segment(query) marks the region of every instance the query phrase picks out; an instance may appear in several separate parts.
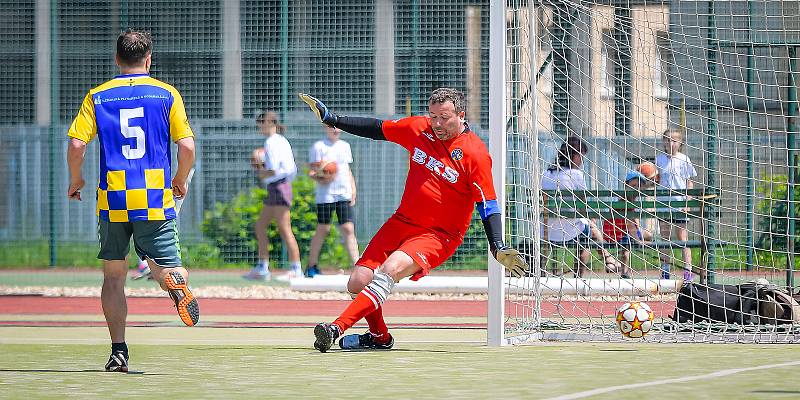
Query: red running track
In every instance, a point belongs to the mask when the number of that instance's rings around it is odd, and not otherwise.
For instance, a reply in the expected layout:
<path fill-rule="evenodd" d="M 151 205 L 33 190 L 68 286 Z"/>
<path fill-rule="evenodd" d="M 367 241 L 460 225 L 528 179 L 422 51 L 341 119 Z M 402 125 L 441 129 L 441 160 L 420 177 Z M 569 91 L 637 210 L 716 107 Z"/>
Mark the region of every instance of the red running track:
<path fill-rule="evenodd" d="M 209 298 L 199 299 L 202 314 L 207 315 L 320 316 L 337 316 L 350 302 L 341 300 L 276 300 L 254 299 L 229 299 Z M 94 297 L 0 296 L 0 314 L 102 314 L 100 299 Z M 487 301 L 463 301 L 455 300 L 437 301 L 399 300 L 387 302 L 384 306 L 384 314 L 395 317 L 485 317 L 487 313 Z M 563 315 L 579 317 L 592 317 L 613 315 L 620 302 L 561 301 L 560 303 L 542 303 L 542 312 L 544 316 L 554 315 L 559 307 Z M 158 298 L 147 298 L 133 297 L 128 299 L 128 314 L 159 315 L 174 314 L 174 305 L 168 297 Z M 675 304 L 649 303 L 657 317 L 665 317 L 673 311 Z M 506 303 L 507 314 L 530 315 L 530 308 Z"/>
<path fill-rule="evenodd" d="M 350 300 L 291 300 L 235 299 L 208 298 L 199 300 L 202 315 L 252 315 L 275 316 L 336 316 L 349 304 Z M 95 297 L 53 297 L 31 296 L 0 296 L 0 314 L 102 314 L 100 299 Z M 385 313 L 395 316 L 427 317 L 432 316 L 477 317 L 486 315 L 486 302 L 476 301 L 404 301 L 387 302 L 384 306 Z M 175 313 L 174 306 L 170 298 L 148 298 L 132 297 L 127 300 L 129 314 L 170 315 Z"/>

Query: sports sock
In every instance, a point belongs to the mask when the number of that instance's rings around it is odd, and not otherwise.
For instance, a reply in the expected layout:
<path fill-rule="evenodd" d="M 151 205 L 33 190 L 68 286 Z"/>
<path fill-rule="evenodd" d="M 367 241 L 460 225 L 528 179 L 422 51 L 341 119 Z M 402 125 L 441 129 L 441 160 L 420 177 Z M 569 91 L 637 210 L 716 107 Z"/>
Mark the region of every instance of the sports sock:
<path fill-rule="evenodd" d="M 339 328 L 341 334 L 351 327 L 358 321 L 367 315 L 376 311 L 376 303 L 374 299 L 374 294 L 364 294 L 369 291 L 366 287 L 356 297 L 333 323 Z"/>
<path fill-rule="evenodd" d="M 112 353 L 122 352 L 123 353 L 127 356 L 128 352 L 128 348 L 125 342 L 120 342 L 122 343 L 112 343 Z"/>
<path fill-rule="evenodd" d="M 302 271 L 301 265 L 300 261 L 290 262 L 290 267 L 292 271 Z"/>
<path fill-rule="evenodd" d="M 369 330 L 373 335 L 377 336 L 381 336 L 388 333 L 388 328 L 385 323 L 382 313 L 382 306 L 375 310 L 365 316 L 365 318 L 369 326 Z"/>
<path fill-rule="evenodd" d="M 341 333 L 352 327 L 355 323 L 369 314 L 378 311 L 383 303 L 391 292 L 395 283 L 392 277 L 385 273 L 380 271 L 375 273 L 373 279 L 355 298 L 340 316 L 333 323 L 339 327 Z M 379 315 L 382 323 L 382 313 Z"/>
<path fill-rule="evenodd" d="M 260 273 L 267 273 L 269 269 L 269 261 L 267 260 L 260 260 L 256 265 L 254 269 L 256 271 Z"/>

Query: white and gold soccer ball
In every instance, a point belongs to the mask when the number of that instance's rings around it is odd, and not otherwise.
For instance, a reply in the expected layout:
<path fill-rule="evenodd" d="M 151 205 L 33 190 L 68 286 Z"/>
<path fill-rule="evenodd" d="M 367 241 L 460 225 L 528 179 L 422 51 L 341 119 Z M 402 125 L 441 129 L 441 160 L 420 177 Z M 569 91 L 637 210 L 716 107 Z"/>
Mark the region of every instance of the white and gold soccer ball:
<path fill-rule="evenodd" d="M 647 334 L 652 328 L 654 318 L 654 314 L 650 307 L 645 302 L 630 302 L 624 304 L 617 309 L 616 318 L 616 322 L 619 329 L 623 336 L 627 338 L 640 338 Z"/>

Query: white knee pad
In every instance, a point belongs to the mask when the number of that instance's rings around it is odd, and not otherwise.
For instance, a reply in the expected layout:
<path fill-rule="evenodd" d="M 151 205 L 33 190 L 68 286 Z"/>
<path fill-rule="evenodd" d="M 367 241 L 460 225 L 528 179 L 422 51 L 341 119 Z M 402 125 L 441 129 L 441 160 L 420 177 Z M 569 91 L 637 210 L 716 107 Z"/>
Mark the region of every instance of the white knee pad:
<path fill-rule="evenodd" d="M 386 300 L 393 289 L 395 282 L 392 277 L 385 273 L 380 271 L 376 271 L 372 280 L 365 288 L 375 295 L 378 304 L 383 304 Z"/>

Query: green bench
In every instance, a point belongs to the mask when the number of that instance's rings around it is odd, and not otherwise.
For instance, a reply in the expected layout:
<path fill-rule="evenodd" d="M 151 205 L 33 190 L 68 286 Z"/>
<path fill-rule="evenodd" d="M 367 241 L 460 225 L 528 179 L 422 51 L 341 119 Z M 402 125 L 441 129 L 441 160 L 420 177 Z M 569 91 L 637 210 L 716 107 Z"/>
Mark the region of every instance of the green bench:
<path fill-rule="evenodd" d="M 608 248 L 648 249 L 657 248 L 700 248 L 701 258 L 698 272 L 703 283 L 707 280 L 707 271 L 706 264 L 709 242 L 706 235 L 709 217 L 714 216 L 718 209 L 718 196 L 703 189 L 674 190 L 658 188 L 650 188 L 639 190 L 588 190 L 582 191 L 560 190 L 542 190 L 540 200 L 542 223 L 546 225 L 551 218 L 586 218 L 596 220 L 608 220 L 617 218 L 636 219 L 654 218 L 663 221 L 700 219 L 700 240 L 679 241 L 675 240 L 658 240 L 641 243 L 635 242 L 623 244 L 612 242 L 597 243 L 593 241 L 587 246 L 574 241 L 554 242 L 548 239 L 548 229 L 543 229 L 542 248 L 543 259 L 542 270 L 546 270 L 547 254 L 555 247 L 571 248 L 601 246 Z M 688 196 L 688 199 L 680 200 L 669 199 L 668 196 Z M 602 221 L 598 221 L 597 227 L 602 230 Z"/>

